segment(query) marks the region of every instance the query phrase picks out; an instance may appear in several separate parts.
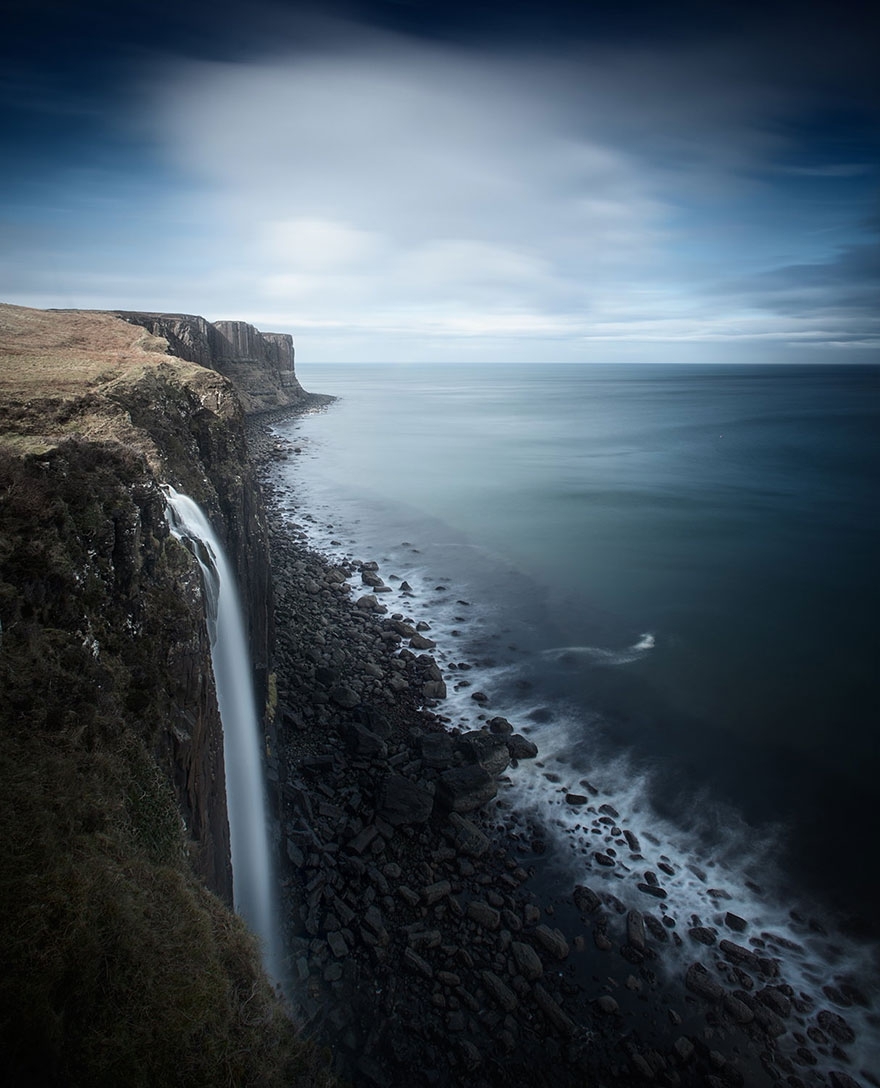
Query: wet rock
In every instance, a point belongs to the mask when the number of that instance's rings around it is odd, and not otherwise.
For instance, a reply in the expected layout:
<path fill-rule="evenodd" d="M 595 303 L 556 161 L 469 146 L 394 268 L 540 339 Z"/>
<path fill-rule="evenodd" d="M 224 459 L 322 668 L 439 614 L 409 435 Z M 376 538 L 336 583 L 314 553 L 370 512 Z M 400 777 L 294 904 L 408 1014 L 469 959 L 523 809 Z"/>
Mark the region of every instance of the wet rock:
<path fill-rule="evenodd" d="M 610 995 L 604 994 L 596 999 L 595 1004 L 598 1009 L 607 1015 L 612 1015 L 617 1014 L 620 1012 L 618 1002 Z"/>
<path fill-rule="evenodd" d="M 583 914 L 592 914 L 601 908 L 601 901 L 599 896 L 588 887 L 583 885 L 577 885 L 574 890 L 573 895 L 574 904 L 577 910 Z"/>
<path fill-rule="evenodd" d="M 572 793 L 567 793 L 565 796 L 565 802 L 569 805 L 577 807 L 587 804 L 588 798 L 583 795 Z"/>
<path fill-rule="evenodd" d="M 441 774 L 437 798 L 438 802 L 451 811 L 462 813 L 476 810 L 493 798 L 497 792 L 497 782 L 479 763 L 467 766 L 449 769 Z"/>
<path fill-rule="evenodd" d="M 437 644 L 435 641 L 420 634 L 415 634 L 410 639 L 409 644 L 411 648 L 418 650 L 426 650 L 435 648 Z"/>
<path fill-rule="evenodd" d="M 380 790 L 378 811 L 384 819 L 394 826 L 425 823 L 430 816 L 434 805 L 434 797 L 427 783 L 415 782 L 399 774 L 391 773 L 384 780 Z"/>
<path fill-rule="evenodd" d="M 659 899 L 663 899 L 667 898 L 667 892 L 657 884 L 645 883 L 641 882 L 637 884 L 637 889 L 643 893 Z"/>
<path fill-rule="evenodd" d="M 744 1002 L 733 995 L 727 994 L 723 1000 L 725 1010 L 734 1021 L 739 1024 L 746 1024 L 754 1021 L 754 1014 L 749 1006 Z"/>
<path fill-rule="evenodd" d="M 748 927 L 748 922 L 740 916 L 728 911 L 725 915 L 725 923 L 729 929 L 739 932 L 744 932 Z"/>
<path fill-rule="evenodd" d="M 765 987 L 755 992 L 755 997 L 765 1005 L 770 1008 L 778 1015 L 784 1019 L 790 1017 L 792 1009 L 791 1001 L 782 991 L 775 987 Z"/>
<path fill-rule="evenodd" d="M 816 1017 L 819 1027 L 839 1043 L 848 1044 L 855 1041 L 855 1034 L 850 1026 L 842 1016 L 829 1010 L 822 1010 Z"/>
<path fill-rule="evenodd" d="M 674 1048 L 678 1056 L 682 1062 L 687 1063 L 693 1057 L 695 1050 L 693 1043 L 686 1036 L 681 1036 L 674 1042 Z"/>
<path fill-rule="evenodd" d="M 522 760 L 535 758 L 538 753 L 537 745 L 522 735 L 515 733 L 507 737 L 507 745 L 509 753 L 512 759 Z"/>
<path fill-rule="evenodd" d="M 517 968 L 522 975 L 529 981 L 533 981 L 541 977 L 543 973 L 543 966 L 540 958 L 532 947 L 522 942 L 515 941 L 511 942 L 511 952 Z"/>
<path fill-rule="evenodd" d="M 569 953 L 569 946 L 562 933 L 557 929 L 552 929 L 545 924 L 540 924 L 534 931 L 535 938 L 550 955 L 559 960 L 565 959 Z"/>
<path fill-rule="evenodd" d="M 640 841 L 639 840 L 635 833 L 628 829 L 624 829 L 623 834 L 630 848 L 633 853 L 640 853 L 641 849 Z"/>
<path fill-rule="evenodd" d="M 501 736 L 480 730 L 467 732 L 460 737 L 456 746 L 457 750 L 469 761 L 478 763 L 484 767 L 492 776 L 497 777 L 507 768 L 510 762 L 510 756 L 505 738 Z"/>
<path fill-rule="evenodd" d="M 829 1083 L 832 1088 L 861 1088 L 861 1085 L 845 1072 L 833 1070 L 829 1074 Z"/>
<path fill-rule="evenodd" d="M 497 716 L 490 719 L 487 724 L 492 733 L 506 736 L 510 736 L 513 732 L 513 726 L 505 717 Z"/>
<path fill-rule="evenodd" d="M 693 926 L 688 931 L 689 936 L 695 941 L 704 945 L 708 946 L 715 945 L 717 938 L 717 933 L 713 928 L 701 926 Z"/>
<path fill-rule="evenodd" d="M 445 682 L 441 680 L 428 680 L 422 684 L 422 693 L 425 699 L 443 699 L 447 698 L 447 688 Z"/>
<path fill-rule="evenodd" d="M 643 952 L 646 947 L 646 937 L 644 917 L 640 911 L 636 910 L 630 910 L 627 915 L 627 936 L 629 944 L 638 950 Z"/>
<path fill-rule="evenodd" d="M 594 858 L 599 865 L 606 867 L 613 867 L 615 863 L 614 859 L 607 854 L 599 851 L 593 853 Z"/>
<path fill-rule="evenodd" d="M 688 969 L 685 976 L 685 984 L 688 989 L 700 996 L 713 1002 L 721 1000 L 724 994 L 723 988 L 709 971 L 701 964 L 697 962 L 691 965 Z"/>

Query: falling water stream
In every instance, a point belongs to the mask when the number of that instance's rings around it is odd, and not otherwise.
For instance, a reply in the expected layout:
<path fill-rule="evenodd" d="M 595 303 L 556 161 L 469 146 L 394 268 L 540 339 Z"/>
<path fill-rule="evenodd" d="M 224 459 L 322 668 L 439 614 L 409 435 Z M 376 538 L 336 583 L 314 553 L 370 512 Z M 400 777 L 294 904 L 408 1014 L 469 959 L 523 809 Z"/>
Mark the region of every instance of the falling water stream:
<path fill-rule="evenodd" d="M 219 541 L 203 511 L 192 499 L 166 485 L 166 514 L 172 534 L 192 551 L 201 568 L 216 690 L 223 731 L 228 817 L 229 821 L 235 909 L 261 941 L 264 967 L 275 981 L 282 981 L 282 949 L 273 891 L 260 739 L 247 640 L 235 578 Z"/>

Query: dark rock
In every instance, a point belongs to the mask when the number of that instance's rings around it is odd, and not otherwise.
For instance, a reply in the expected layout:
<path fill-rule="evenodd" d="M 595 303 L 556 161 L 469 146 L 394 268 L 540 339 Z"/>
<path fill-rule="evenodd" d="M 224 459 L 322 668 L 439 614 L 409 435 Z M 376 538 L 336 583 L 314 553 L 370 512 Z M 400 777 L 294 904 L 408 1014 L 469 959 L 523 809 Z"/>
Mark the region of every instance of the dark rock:
<path fill-rule="evenodd" d="M 701 963 L 694 963 L 688 968 L 685 978 L 685 985 L 689 990 L 710 1001 L 720 1001 L 724 995 L 723 988 Z"/>
<path fill-rule="evenodd" d="M 449 880 L 443 880 L 429 885 L 422 889 L 422 898 L 426 905 L 430 906 L 434 905 L 451 894 L 452 889 Z"/>
<path fill-rule="evenodd" d="M 603 994 L 596 999 L 595 1003 L 597 1007 L 601 1011 L 607 1015 L 614 1015 L 620 1012 L 618 1003 L 611 995 Z"/>
<path fill-rule="evenodd" d="M 501 920 L 499 911 L 492 907 L 487 903 L 481 900 L 472 900 L 467 905 L 467 915 L 479 925 L 486 929 L 495 930 L 499 929 Z"/>
<path fill-rule="evenodd" d="M 509 1012 L 514 1010 L 518 1004 L 516 996 L 501 980 L 493 971 L 483 969 L 481 976 L 484 986 L 498 1004 L 504 1009 Z"/>
<path fill-rule="evenodd" d="M 849 1044 L 855 1041 L 855 1034 L 850 1026 L 842 1016 L 829 1010 L 821 1010 L 817 1017 L 818 1026 L 839 1043 Z"/>
<path fill-rule="evenodd" d="M 613 867 L 615 863 L 613 858 L 602 852 L 594 852 L 594 857 L 598 864 L 607 867 Z"/>
<path fill-rule="evenodd" d="M 739 932 L 744 932 L 748 926 L 748 922 L 740 916 L 728 911 L 725 916 L 725 923 L 729 929 Z"/>
<path fill-rule="evenodd" d="M 581 806 L 587 804 L 588 798 L 583 795 L 572 793 L 567 793 L 565 796 L 565 802 L 572 806 Z"/>
<path fill-rule="evenodd" d="M 346 709 L 356 707 L 360 702 L 360 698 L 355 691 L 344 685 L 339 685 L 332 688 L 329 693 L 332 701 L 338 705 Z"/>
<path fill-rule="evenodd" d="M 445 699 L 447 696 L 447 688 L 445 683 L 441 680 L 429 680 L 422 684 L 422 693 L 425 699 Z"/>
<path fill-rule="evenodd" d="M 491 732 L 499 735 L 510 736 L 513 732 L 513 726 L 505 717 L 497 716 L 490 719 L 487 723 Z"/>
<path fill-rule="evenodd" d="M 560 960 L 565 959 L 569 953 L 569 946 L 562 933 L 557 929 L 551 929 L 546 924 L 541 924 L 534 930 L 534 936 L 549 954 Z"/>
<path fill-rule="evenodd" d="M 627 915 L 627 937 L 630 945 L 640 951 L 644 951 L 646 946 L 646 938 L 644 917 L 640 911 L 636 910 L 630 910 Z"/>
<path fill-rule="evenodd" d="M 488 838 L 469 820 L 454 811 L 449 814 L 449 823 L 455 830 L 455 844 L 458 851 L 471 857 L 480 857 L 488 850 L 490 844 Z"/>
<path fill-rule="evenodd" d="M 563 1035 L 568 1036 L 573 1035 L 576 1029 L 573 1022 L 563 1011 L 559 1005 L 541 985 L 536 983 L 533 990 L 536 1003 L 543 1014 L 556 1031 Z"/>
<path fill-rule="evenodd" d="M 436 642 L 420 634 L 415 634 L 410 639 L 410 647 L 419 650 L 426 650 L 436 648 Z"/>
<path fill-rule="evenodd" d="M 434 796 L 426 783 L 412 781 L 399 774 L 391 773 L 384 780 L 380 789 L 378 813 L 393 826 L 425 823 L 430 816 L 434 805 Z"/>
<path fill-rule="evenodd" d="M 470 763 L 479 763 L 495 778 L 506 769 L 510 761 L 508 746 L 504 738 L 486 731 L 479 730 L 465 733 L 458 738 L 454 746 Z"/>
<path fill-rule="evenodd" d="M 688 934 L 693 940 L 706 946 L 710 946 L 716 944 L 717 936 L 716 932 L 712 927 L 695 926 L 688 929 Z"/>
<path fill-rule="evenodd" d="M 599 896 L 588 887 L 581 885 L 577 885 L 574 890 L 573 895 L 574 905 L 579 912 L 587 914 L 591 914 L 600 909 L 601 903 Z"/>
<path fill-rule="evenodd" d="M 344 728 L 345 738 L 349 748 L 354 754 L 368 758 L 381 758 L 387 755 L 387 746 L 381 738 L 366 727 L 355 722 L 347 724 Z"/>
<path fill-rule="evenodd" d="M 449 769 L 441 774 L 437 798 L 438 802 L 449 810 L 461 813 L 474 811 L 496 796 L 497 784 L 493 777 L 479 764 L 467 766 Z"/>
<path fill-rule="evenodd" d="M 540 958 L 531 946 L 519 941 L 512 941 L 511 946 L 511 952 L 517 968 L 522 975 L 529 981 L 533 981 L 541 977 L 543 973 L 543 966 Z"/>
<path fill-rule="evenodd" d="M 450 733 L 443 732 L 441 733 L 428 733 L 420 738 L 420 752 L 425 765 L 437 769 L 445 769 L 452 766 L 453 760 L 453 742 Z"/>
<path fill-rule="evenodd" d="M 637 883 L 637 889 L 643 893 L 659 899 L 663 899 L 667 898 L 667 893 L 663 888 L 656 884 L 644 883 Z"/>
<path fill-rule="evenodd" d="M 507 745 L 509 753 L 512 759 L 518 760 L 535 758 L 538 753 L 538 748 L 534 743 L 522 735 L 515 733 L 507 737 Z"/>

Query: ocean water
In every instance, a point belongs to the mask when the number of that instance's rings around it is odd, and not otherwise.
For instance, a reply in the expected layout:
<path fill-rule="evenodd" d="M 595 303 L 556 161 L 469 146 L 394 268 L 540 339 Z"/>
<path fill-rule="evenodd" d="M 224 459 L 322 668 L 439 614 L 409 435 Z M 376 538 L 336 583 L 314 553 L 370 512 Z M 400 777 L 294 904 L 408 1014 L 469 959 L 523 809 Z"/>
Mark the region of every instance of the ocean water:
<path fill-rule="evenodd" d="M 534 812 L 556 828 L 555 858 L 573 880 L 613 879 L 589 864 L 601 825 L 563 802 L 566 787 L 611 803 L 676 875 L 667 881 L 670 907 L 706 919 L 721 903 L 705 890 L 722 879 L 737 908 L 803 943 L 821 928 L 867 940 L 868 956 L 880 932 L 876 910 L 880 701 L 878 541 L 880 537 L 880 370 L 854 366 L 301 365 L 305 388 L 339 397 L 332 406 L 279 428 L 301 450 L 283 469 L 316 546 L 329 553 L 377 560 L 390 586 L 406 578 L 416 596 L 386 595 L 388 608 L 431 624 L 451 696 L 441 711 L 463 727 L 500 713 L 537 740 L 542 766 L 522 765 L 512 776 L 508 803 L 523 813 Z M 478 688 L 489 697 L 485 708 L 470 697 Z M 615 894 L 627 886 L 620 861 Z M 819 979 L 828 966 L 802 965 Z"/>

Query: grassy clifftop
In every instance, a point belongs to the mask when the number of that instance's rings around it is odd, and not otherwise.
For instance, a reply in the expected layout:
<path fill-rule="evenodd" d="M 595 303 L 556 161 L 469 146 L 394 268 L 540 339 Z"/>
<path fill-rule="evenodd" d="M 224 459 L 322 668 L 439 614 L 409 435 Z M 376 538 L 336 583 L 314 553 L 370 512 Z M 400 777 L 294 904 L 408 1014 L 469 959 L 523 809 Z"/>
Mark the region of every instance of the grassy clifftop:
<path fill-rule="evenodd" d="M 263 972 L 254 941 L 222 901 L 229 893 L 222 746 L 198 576 L 191 557 L 167 532 L 159 483 L 166 479 L 189 492 L 221 518 L 242 564 L 259 515 L 244 456 L 241 407 L 228 380 L 210 370 L 160 354 L 148 332 L 102 313 L 48 313 L 0 306 L 0 925 L 0 1066 L 6 1083 L 76 1085 L 288 1085 L 326 1083 L 313 1051 L 302 1044 Z"/>

